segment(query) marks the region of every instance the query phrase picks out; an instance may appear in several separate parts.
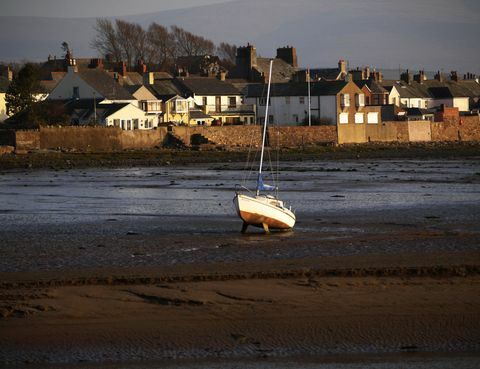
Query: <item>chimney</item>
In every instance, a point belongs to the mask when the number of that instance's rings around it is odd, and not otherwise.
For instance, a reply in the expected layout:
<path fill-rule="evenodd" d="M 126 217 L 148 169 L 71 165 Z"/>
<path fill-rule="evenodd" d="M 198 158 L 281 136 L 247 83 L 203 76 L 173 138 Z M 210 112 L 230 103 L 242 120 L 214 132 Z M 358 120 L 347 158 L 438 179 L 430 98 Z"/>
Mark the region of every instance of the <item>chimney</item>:
<path fill-rule="evenodd" d="M 458 82 L 458 78 L 457 71 L 451 71 L 450 79 L 453 81 Z"/>
<path fill-rule="evenodd" d="M 155 76 L 154 72 L 148 72 L 143 75 L 143 84 L 146 85 L 153 85 L 155 82 Z"/>
<path fill-rule="evenodd" d="M 381 72 L 377 71 L 372 71 L 374 72 L 371 72 L 369 80 L 370 79 L 371 79 L 377 82 L 382 82 L 383 80 L 383 76 Z"/>
<path fill-rule="evenodd" d="M 10 68 L 9 66 L 4 66 L 6 67 L 0 66 L 0 70 L 3 77 L 7 79 L 8 81 L 12 81 L 13 79 L 13 72 Z"/>
<path fill-rule="evenodd" d="M 127 76 L 127 69 L 126 62 L 124 61 L 118 63 L 118 72 L 120 76 L 125 77 Z"/>
<path fill-rule="evenodd" d="M 252 68 L 257 67 L 257 59 L 256 48 L 252 45 L 249 44 L 245 47 L 241 47 L 237 48 L 236 59 L 236 69 L 238 74 L 240 78 L 251 79 L 252 77 Z"/>
<path fill-rule="evenodd" d="M 365 67 L 363 71 L 364 75 L 363 74 L 363 79 L 366 80 L 370 78 L 370 67 L 366 66 L 368 67 Z"/>
<path fill-rule="evenodd" d="M 364 79 L 364 71 L 357 68 L 356 70 L 352 70 L 350 71 L 351 79 L 354 81 L 360 81 Z"/>
<path fill-rule="evenodd" d="M 414 79 L 417 83 L 422 84 L 426 79 L 424 70 L 420 70 L 418 74 L 414 76 Z"/>
<path fill-rule="evenodd" d="M 89 68 L 94 69 L 103 69 L 104 65 L 104 63 L 103 59 L 99 58 L 94 58 L 90 60 Z"/>
<path fill-rule="evenodd" d="M 277 50 L 277 54 L 276 58 L 284 61 L 290 65 L 294 68 L 298 68 L 298 61 L 297 52 L 295 47 L 285 46 L 287 47 L 279 48 Z"/>
<path fill-rule="evenodd" d="M 342 59 L 343 60 L 339 60 L 338 65 L 338 67 L 341 72 L 341 73 L 345 75 L 347 71 L 347 68 L 346 61 Z"/>
<path fill-rule="evenodd" d="M 444 80 L 442 73 L 439 71 L 435 74 L 434 79 L 440 82 L 443 82 Z"/>
<path fill-rule="evenodd" d="M 221 81 L 225 81 L 226 79 L 226 72 L 224 71 L 220 71 L 220 73 L 218 75 L 218 79 Z"/>
<path fill-rule="evenodd" d="M 411 84 L 411 75 L 408 69 L 406 72 L 402 73 L 400 79 L 401 77 L 401 80 L 407 84 Z"/>
<path fill-rule="evenodd" d="M 147 71 L 147 67 L 143 60 L 139 59 L 137 63 L 136 70 L 138 73 L 144 75 Z"/>

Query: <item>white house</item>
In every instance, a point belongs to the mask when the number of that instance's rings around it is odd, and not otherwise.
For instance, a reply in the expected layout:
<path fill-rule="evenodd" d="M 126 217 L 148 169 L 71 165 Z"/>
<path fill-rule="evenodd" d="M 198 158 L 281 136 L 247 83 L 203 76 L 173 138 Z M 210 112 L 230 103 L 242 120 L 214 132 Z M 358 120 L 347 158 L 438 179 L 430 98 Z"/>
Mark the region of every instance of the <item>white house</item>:
<path fill-rule="evenodd" d="M 69 66 L 67 74 L 64 77 L 54 88 L 48 96 L 48 100 L 78 100 L 93 99 L 107 103 L 127 103 L 138 104 L 137 100 L 123 87 L 105 71 L 97 69 L 90 69 L 77 71 L 76 66 Z"/>
<path fill-rule="evenodd" d="M 356 121 L 360 124 L 367 120 L 364 110 L 365 104 L 365 95 L 353 82 L 339 81 L 321 81 L 310 84 L 310 109 L 313 121 L 319 121 L 324 124 L 336 125 L 337 123 L 347 124 L 351 121 Z M 269 113 L 269 120 L 281 125 L 302 125 L 307 124 L 309 113 L 308 83 L 283 83 L 281 84 L 272 84 Z M 249 85 L 245 100 L 247 104 L 256 104 L 258 121 L 262 121 L 265 117 L 266 107 L 266 85 Z"/>
<path fill-rule="evenodd" d="M 67 103 L 66 107 L 70 114 L 72 125 L 79 125 L 96 124 L 98 125 L 118 127 L 124 130 L 148 130 L 158 127 L 158 120 L 151 117 L 141 109 L 134 105 L 129 103 L 99 103 L 92 100 L 76 100 Z"/>

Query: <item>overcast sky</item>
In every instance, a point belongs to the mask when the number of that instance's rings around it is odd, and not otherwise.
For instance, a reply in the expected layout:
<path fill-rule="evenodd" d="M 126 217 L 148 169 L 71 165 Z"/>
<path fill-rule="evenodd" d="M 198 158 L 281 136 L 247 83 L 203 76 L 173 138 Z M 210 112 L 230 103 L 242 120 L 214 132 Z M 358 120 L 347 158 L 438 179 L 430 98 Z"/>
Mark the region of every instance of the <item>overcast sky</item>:
<path fill-rule="evenodd" d="M 182 8 L 227 2 L 229 0 L 123 0 L 0 0 L 0 15 L 7 16 L 31 16 L 54 17 L 93 17 L 116 16 L 140 14 L 165 10 Z"/>

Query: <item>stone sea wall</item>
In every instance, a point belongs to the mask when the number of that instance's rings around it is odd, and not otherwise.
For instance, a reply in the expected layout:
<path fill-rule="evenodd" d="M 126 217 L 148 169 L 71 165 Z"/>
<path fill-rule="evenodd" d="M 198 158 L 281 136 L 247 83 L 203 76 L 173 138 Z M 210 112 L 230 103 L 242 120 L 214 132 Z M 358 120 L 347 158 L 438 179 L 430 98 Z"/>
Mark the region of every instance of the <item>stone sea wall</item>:
<path fill-rule="evenodd" d="M 164 146 L 172 137 L 178 143 L 187 147 L 204 144 L 208 144 L 232 150 L 261 145 L 262 128 L 257 126 L 193 127 L 164 127 L 148 131 L 124 131 L 118 128 L 88 127 L 42 127 L 38 130 L 0 130 L 0 146 L 14 147 L 17 153 L 39 150 L 67 150 L 89 152 L 112 152 L 126 150 L 147 150 Z M 458 141 L 480 141 L 480 116 L 469 116 L 467 117 L 447 117 L 441 122 L 416 121 L 404 122 L 382 122 L 378 124 L 353 124 L 333 126 L 297 127 L 281 127 L 277 129 L 269 129 L 268 139 L 271 145 L 278 145 L 283 148 L 293 148 L 318 145 L 378 142 L 435 142 Z"/>

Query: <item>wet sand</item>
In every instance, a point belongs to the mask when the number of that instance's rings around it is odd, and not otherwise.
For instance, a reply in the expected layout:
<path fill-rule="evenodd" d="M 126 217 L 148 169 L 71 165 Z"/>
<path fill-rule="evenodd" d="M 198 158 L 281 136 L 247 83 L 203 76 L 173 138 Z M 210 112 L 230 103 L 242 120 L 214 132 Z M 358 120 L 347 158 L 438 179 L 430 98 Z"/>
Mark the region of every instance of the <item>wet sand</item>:
<path fill-rule="evenodd" d="M 285 167 L 285 198 L 297 205 L 299 222 L 295 232 L 264 236 L 257 230 L 243 237 L 231 208 L 231 196 L 239 168 L 229 165 L 199 167 L 117 170 L 5 172 L 0 177 L 0 239 L 0 367 L 44 367 L 50 365 L 108 368 L 169 367 L 188 368 L 238 367 L 269 368 L 293 361 L 289 367 L 394 368 L 418 355 L 408 368 L 473 368 L 480 351 L 480 170 L 478 161 L 462 159 L 447 161 L 430 160 L 422 161 L 388 160 L 309 163 L 293 163 Z M 194 199 L 200 197 L 210 216 L 199 214 Z"/>
<path fill-rule="evenodd" d="M 221 358 L 315 356 L 416 352 L 477 352 L 480 348 L 480 268 L 477 263 L 478 253 L 431 255 L 423 260 L 417 255 L 400 255 L 396 257 L 349 257 L 276 263 L 239 265 L 179 266 L 162 272 L 158 270 L 102 271 L 80 271 L 68 273 L 23 273 L 19 276 L 2 274 L 0 336 L 0 357 L 3 364 L 43 363 L 121 362 Z"/>

